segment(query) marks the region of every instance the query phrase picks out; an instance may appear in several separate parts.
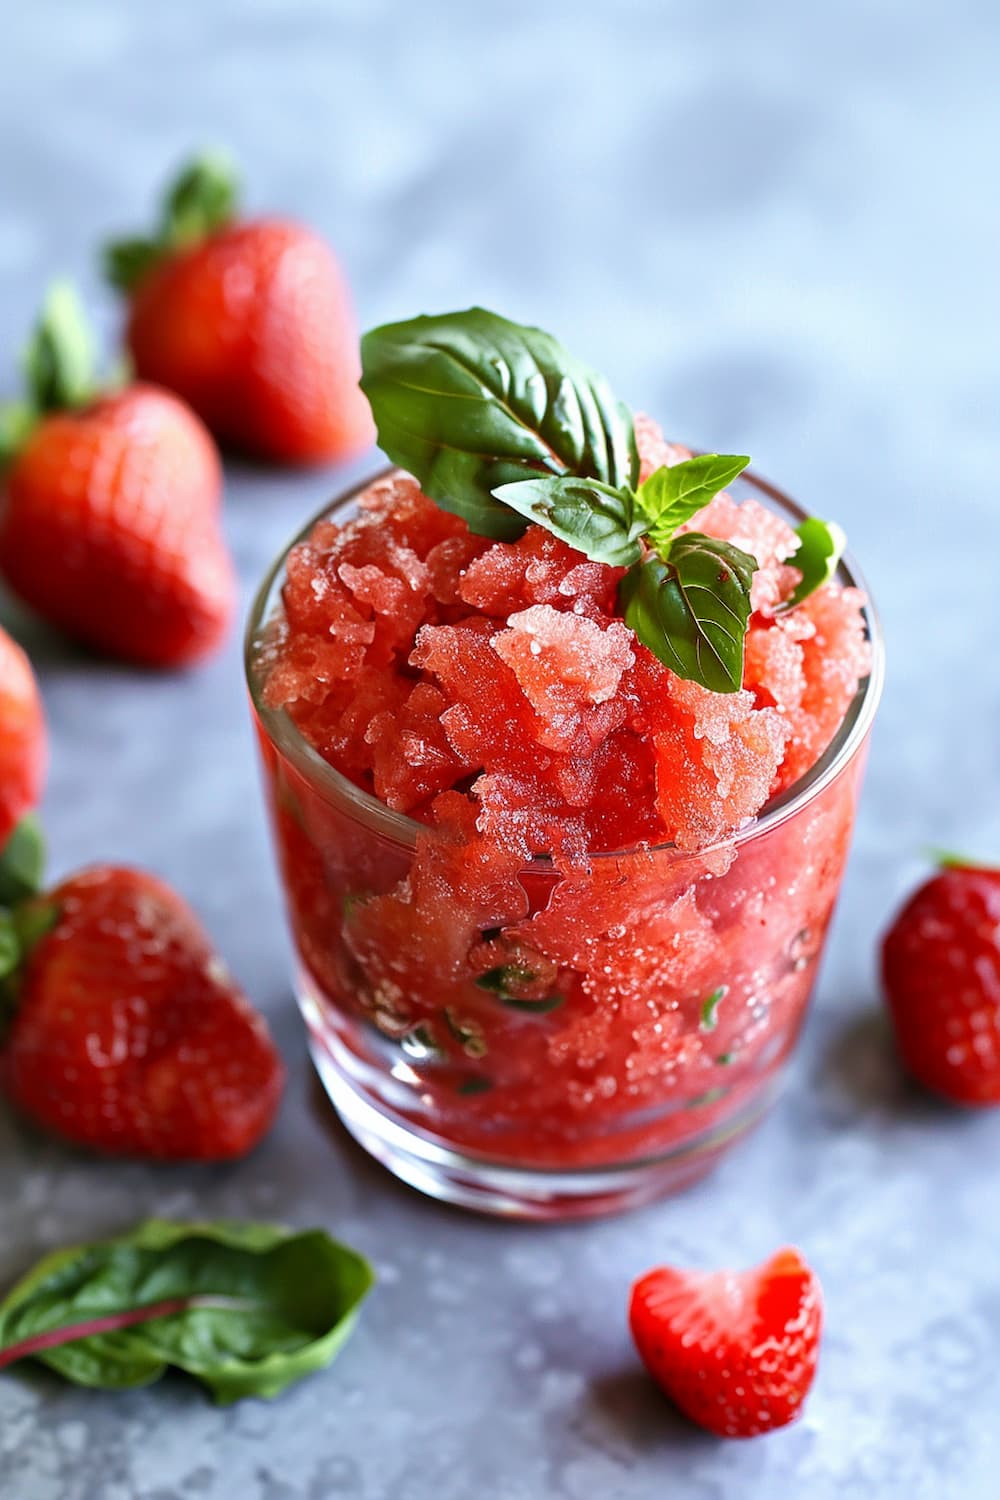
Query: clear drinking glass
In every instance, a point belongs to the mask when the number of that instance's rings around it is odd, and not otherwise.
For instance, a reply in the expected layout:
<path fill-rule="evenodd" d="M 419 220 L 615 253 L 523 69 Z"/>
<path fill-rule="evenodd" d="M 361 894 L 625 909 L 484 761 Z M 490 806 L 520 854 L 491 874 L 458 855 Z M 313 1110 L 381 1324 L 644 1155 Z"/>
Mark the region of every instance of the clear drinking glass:
<path fill-rule="evenodd" d="M 669 845 L 593 855 L 587 868 L 562 872 L 538 857 L 521 873 L 525 912 L 515 931 L 497 926 L 488 862 L 475 869 L 453 841 L 379 802 L 322 760 L 287 716 L 264 702 L 262 648 L 280 603 L 288 548 L 276 561 L 253 606 L 247 638 L 247 673 L 276 848 L 297 956 L 296 990 L 316 1067 L 346 1127 L 366 1149 L 400 1178 L 439 1198 L 490 1212 L 542 1219 L 611 1212 L 679 1189 L 703 1174 L 766 1109 L 803 1019 L 846 861 L 870 731 L 883 681 L 883 649 L 874 610 L 865 610 L 873 663 L 827 752 L 809 772 L 735 836 L 692 854 Z M 770 485 L 748 473 L 729 488 L 734 499 L 757 498 L 797 526 L 806 513 Z M 364 484 L 338 497 L 321 515 L 346 520 Z M 865 588 L 853 561 L 840 567 L 841 581 Z M 531 916 L 533 937 L 525 943 L 523 921 Z"/>

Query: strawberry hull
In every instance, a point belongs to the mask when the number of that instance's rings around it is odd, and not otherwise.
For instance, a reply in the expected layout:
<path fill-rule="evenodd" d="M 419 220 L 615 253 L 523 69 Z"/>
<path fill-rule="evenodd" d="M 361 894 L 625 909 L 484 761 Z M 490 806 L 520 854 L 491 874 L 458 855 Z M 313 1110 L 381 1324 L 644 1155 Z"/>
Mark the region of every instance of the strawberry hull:
<path fill-rule="evenodd" d="M 493 668 L 470 632 L 469 659 L 443 656 L 455 628 L 446 596 L 427 633 L 407 621 L 411 658 L 445 702 L 427 702 L 446 734 L 452 781 L 404 810 L 373 794 L 393 771 L 377 767 L 374 786 L 360 768 L 360 738 L 336 762 L 313 728 L 268 699 L 267 685 L 288 666 L 297 631 L 278 607 L 280 642 L 275 646 L 273 605 L 289 579 L 283 562 L 262 593 L 251 629 L 249 673 L 273 831 L 299 964 L 298 990 L 317 1066 L 347 1126 L 400 1176 L 439 1196 L 496 1212 L 552 1217 L 613 1210 L 677 1189 L 704 1172 L 767 1105 L 805 1014 L 846 860 L 880 676 L 880 659 L 850 695 L 846 715 L 816 764 L 788 787 L 767 755 L 782 744 L 765 685 L 752 709 L 727 699 L 702 709 L 702 732 L 682 732 L 689 685 L 677 684 L 675 718 L 658 726 L 662 694 L 647 692 L 633 746 L 622 708 L 648 664 L 627 665 L 625 640 L 605 618 L 596 568 L 587 581 L 590 635 L 528 608 L 531 639 L 560 664 L 560 674 L 524 680 L 528 707 L 506 702 L 489 731 L 499 762 L 477 761 L 470 711 L 458 715 L 466 676 Z M 592 675 L 609 683 L 574 721 L 539 710 L 581 691 L 563 663 L 570 629 L 604 653 Z M 699 758 L 680 836 L 655 842 L 642 788 L 659 787 L 659 805 L 683 804 L 682 778 Z M 463 572 L 485 598 L 488 561 L 448 534 Z M 415 776 L 442 775 L 428 734 L 420 757 L 409 754 L 407 798 Z M 406 760 L 408 724 L 383 709 L 384 741 Z M 536 779 L 530 808 L 510 801 L 514 773 Z M 522 669 L 511 621 L 494 651 Z M 691 847 L 710 816 L 739 822 Z M 625 849 L 600 845 L 633 825 L 639 837 Z M 743 811 L 749 797 L 765 798 L 770 781 L 773 795 L 754 819 Z M 368 691 L 364 671 L 355 677 L 355 702 Z M 391 675 L 383 648 L 379 694 Z M 728 715 L 724 730 L 705 718 L 709 712 Z M 379 650 L 378 619 L 365 649 Z M 346 745 L 343 715 L 332 732 Z M 515 718 L 521 733 L 500 744 Z M 875 623 L 864 613 L 865 646 Z"/>

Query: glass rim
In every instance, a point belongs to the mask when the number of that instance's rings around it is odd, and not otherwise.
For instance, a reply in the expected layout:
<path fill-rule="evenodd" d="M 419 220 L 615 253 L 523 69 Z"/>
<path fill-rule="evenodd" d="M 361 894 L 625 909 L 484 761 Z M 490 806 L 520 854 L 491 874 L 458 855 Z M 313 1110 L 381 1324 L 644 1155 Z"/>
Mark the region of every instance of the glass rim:
<path fill-rule="evenodd" d="M 415 849 L 418 836 L 433 827 L 393 808 L 356 784 L 323 758 L 302 734 L 284 709 L 275 709 L 264 701 L 256 655 L 260 631 L 273 616 L 268 606 L 291 551 L 308 537 L 315 526 L 377 483 L 401 471 L 390 463 L 341 491 L 314 513 L 273 560 L 254 596 L 248 616 L 244 639 L 244 668 L 253 710 L 273 745 L 310 782 L 317 785 L 335 801 L 347 804 L 357 819 L 404 848 Z M 587 862 L 669 853 L 677 860 L 704 859 L 721 850 L 728 850 L 761 836 L 790 819 L 835 781 L 865 743 L 881 697 L 885 672 L 884 640 L 879 618 L 864 576 L 849 549 L 845 551 L 835 575 L 843 585 L 860 589 L 865 594 L 864 616 L 872 657 L 870 674 L 862 681 L 833 739 L 815 764 L 738 831 L 695 849 L 682 849 L 670 841 L 588 853 Z M 741 474 L 736 484 L 747 484 L 801 522 L 811 517 L 809 512 L 769 481 L 748 469 Z M 550 855 L 535 855 L 532 866 L 550 868 Z"/>

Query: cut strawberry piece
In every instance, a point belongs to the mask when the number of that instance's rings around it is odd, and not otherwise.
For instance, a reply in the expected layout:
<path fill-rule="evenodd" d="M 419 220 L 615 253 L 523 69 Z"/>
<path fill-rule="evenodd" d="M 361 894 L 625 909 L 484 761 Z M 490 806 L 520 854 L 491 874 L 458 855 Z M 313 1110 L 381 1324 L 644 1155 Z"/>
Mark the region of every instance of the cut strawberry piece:
<path fill-rule="evenodd" d="M 744 1271 L 701 1272 L 662 1267 L 648 1273 L 633 1286 L 630 1310 L 631 1331 L 642 1360 L 665 1393 L 693 1422 L 722 1437 L 751 1437 L 788 1424 L 797 1418 L 815 1376 L 822 1319 L 820 1281 L 795 1249 L 783 1248 L 759 1267 Z"/>
<path fill-rule="evenodd" d="M 911 1074 L 927 1087 L 957 1103 L 970 1106 L 1000 1105 L 1000 870 L 969 866 L 949 867 L 923 885 L 904 906 L 884 938 L 882 956 L 884 990 L 901 1057 Z"/>

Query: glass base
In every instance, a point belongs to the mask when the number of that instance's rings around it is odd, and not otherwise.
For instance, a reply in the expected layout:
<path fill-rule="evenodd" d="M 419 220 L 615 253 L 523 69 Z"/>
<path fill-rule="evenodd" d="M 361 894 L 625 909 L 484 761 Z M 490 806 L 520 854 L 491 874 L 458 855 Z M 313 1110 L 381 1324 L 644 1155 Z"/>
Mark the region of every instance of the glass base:
<path fill-rule="evenodd" d="M 361 1146 L 400 1180 L 436 1199 L 487 1214 L 527 1220 L 553 1221 L 613 1214 L 635 1208 L 680 1191 L 702 1178 L 737 1140 L 758 1122 L 776 1096 L 776 1080 L 765 1086 L 737 1116 L 676 1150 L 630 1163 L 587 1169 L 537 1170 L 506 1165 L 455 1150 L 379 1107 L 340 1067 L 314 1032 L 310 1037 L 310 1050 L 317 1072 L 345 1127 Z"/>

